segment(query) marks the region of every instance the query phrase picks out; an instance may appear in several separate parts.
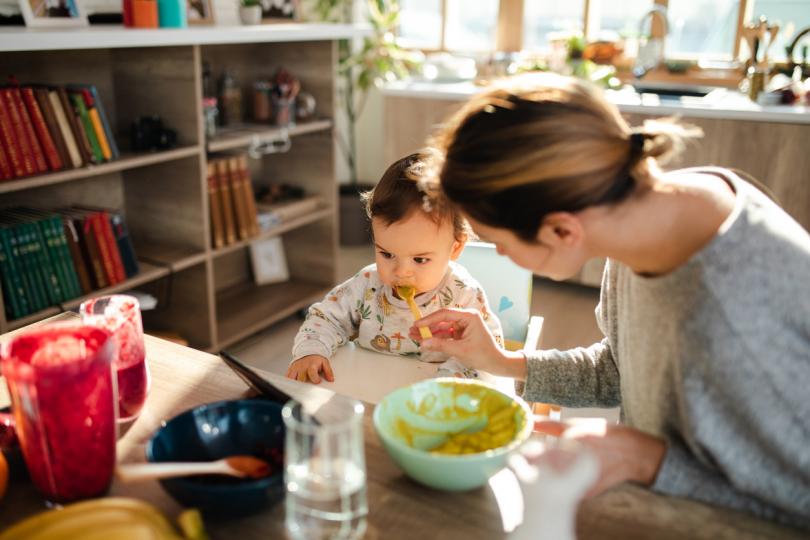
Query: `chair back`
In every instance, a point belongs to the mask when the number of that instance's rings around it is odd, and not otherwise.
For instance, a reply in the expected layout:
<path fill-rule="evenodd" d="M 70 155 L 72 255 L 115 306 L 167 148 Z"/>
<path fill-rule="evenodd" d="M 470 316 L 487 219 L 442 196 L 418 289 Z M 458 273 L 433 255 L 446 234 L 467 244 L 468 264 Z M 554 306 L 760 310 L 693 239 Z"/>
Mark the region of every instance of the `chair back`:
<path fill-rule="evenodd" d="M 480 242 L 468 242 L 458 261 L 483 287 L 492 311 L 500 319 L 506 340 L 522 345 L 525 341 L 530 317 L 532 286 L 532 272 L 517 265 L 507 257 L 498 254 L 493 244 Z"/>

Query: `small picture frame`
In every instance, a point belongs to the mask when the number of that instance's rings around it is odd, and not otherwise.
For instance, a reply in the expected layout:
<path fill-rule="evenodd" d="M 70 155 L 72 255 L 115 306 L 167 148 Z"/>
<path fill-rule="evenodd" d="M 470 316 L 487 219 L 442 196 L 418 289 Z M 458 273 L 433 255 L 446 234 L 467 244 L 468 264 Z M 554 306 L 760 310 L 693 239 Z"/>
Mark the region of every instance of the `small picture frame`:
<path fill-rule="evenodd" d="M 267 239 L 256 241 L 250 244 L 250 251 L 254 277 L 254 282 L 258 285 L 263 285 L 282 282 L 289 280 L 289 272 L 286 260 L 283 243 L 281 237 L 275 237 Z"/>
<path fill-rule="evenodd" d="M 80 7 L 79 0 L 19 0 L 20 9 L 27 27 L 79 27 L 88 25 L 87 17 Z"/>
<path fill-rule="evenodd" d="M 292 22 L 295 20 L 297 11 L 297 0 L 260 0 L 260 4 L 262 8 L 262 23 L 275 23 Z"/>
<path fill-rule="evenodd" d="M 213 0 L 187 0 L 187 20 L 190 25 L 214 25 L 215 23 L 213 5 Z"/>

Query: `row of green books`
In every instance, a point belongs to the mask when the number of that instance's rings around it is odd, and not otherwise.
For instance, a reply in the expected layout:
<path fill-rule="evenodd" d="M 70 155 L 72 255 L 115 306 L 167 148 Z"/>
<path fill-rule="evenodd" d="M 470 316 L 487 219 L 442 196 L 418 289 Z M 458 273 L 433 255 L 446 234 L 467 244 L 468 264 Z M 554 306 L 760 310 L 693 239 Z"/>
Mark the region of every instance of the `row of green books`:
<path fill-rule="evenodd" d="M 55 210 L 23 207 L 0 210 L 0 278 L 6 317 L 13 320 L 123 281 L 138 273 L 138 265 L 125 223 L 119 213 L 97 208 L 72 207 Z"/>

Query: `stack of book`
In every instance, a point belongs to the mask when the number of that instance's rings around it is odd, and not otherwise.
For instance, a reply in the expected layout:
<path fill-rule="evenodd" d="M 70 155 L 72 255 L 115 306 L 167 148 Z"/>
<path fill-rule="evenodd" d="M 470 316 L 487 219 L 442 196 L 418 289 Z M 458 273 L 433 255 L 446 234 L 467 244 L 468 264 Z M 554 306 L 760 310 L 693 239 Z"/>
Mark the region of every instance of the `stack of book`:
<path fill-rule="evenodd" d="M 256 236 L 260 232 L 257 220 L 256 206 L 246 156 L 240 155 L 214 159 L 209 161 L 207 171 L 213 247 L 218 248 Z"/>
<path fill-rule="evenodd" d="M 121 156 L 97 91 L 93 85 L 69 85 L 64 87 L 42 86 L 14 86 L 0 87 L 0 176 L 0 180 L 12 179 L 107 162 Z"/>
<path fill-rule="evenodd" d="M 103 209 L 77 206 L 52 210 L 24 207 L 11 208 L 0 211 L 0 277 L 6 314 L 9 319 L 16 319 L 102 288 L 122 282 L 138 273 L 138 264 L 125 222 L 119 212 Z"/>

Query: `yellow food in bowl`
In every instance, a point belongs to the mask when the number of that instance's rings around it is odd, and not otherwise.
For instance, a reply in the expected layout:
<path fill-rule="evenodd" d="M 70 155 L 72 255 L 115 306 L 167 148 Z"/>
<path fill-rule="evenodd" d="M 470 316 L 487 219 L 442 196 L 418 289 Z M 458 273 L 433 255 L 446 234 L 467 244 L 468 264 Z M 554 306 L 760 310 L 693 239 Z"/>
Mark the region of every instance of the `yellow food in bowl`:
<path fill-rule="evenodd" d="M 432 453 L 450 455 L 473 454 L 495 449 L 509 444 L 523 427 L 526 420 L 524 413 L 518 404 L 504 395 L 493 391 L 484 386 L 448 384 L 441 384 L 442 393 L 425 395 L 418 404 L 411 400 L 406 403 L 407 412 L 394 423 L 397 434 L 412 447 L 424 449 Z"/>

